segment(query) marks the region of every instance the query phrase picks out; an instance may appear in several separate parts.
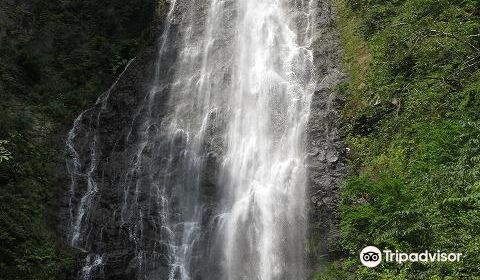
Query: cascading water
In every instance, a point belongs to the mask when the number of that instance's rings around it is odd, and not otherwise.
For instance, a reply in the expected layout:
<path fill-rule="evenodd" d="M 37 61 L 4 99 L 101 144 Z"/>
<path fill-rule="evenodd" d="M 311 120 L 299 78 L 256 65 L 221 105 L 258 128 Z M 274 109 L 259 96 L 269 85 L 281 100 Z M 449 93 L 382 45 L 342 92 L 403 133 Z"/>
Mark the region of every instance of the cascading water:
<path fill-rule="evenodd" d="M 238 13 L 234 53 L 233 74 L 228 100 L 229 113 L 221 180 L 225 195 L 223 207 L 226 214 L 224 224 L 225 279 L 303 279 L 304 241 L 306 227 L 305 208 L 305 128 L 308 118 L 312 87 L 313 57 L 306 35 L 308 25 L 302 30 L 293 25 L 291 14 L 302 8 L 301 2 L 290 5 L 287 1 L 257 0 L 238 1 Z M 309 10 L 299 10 L 305 13 Z"/>
<path fill-rule="evenodd" d="M 112 132 L 105 128 L 113 117 L 119 99 L 112 91 L 124 92 L 129 90 L 125 83 L 116 84 L 98 100 L 98 105 L 80 115 L 68 137 L 67 146 L 72 157 L 68 164 L 72 181 L 69 201 L 71 217 L 69 238 L 71 245 L 86 252 L 84 263 L 78 274 L 79 279 L 114 279 L 114 273 L 142 279 L 188 280 L 192 279 L 263 280 L 286 279 L 305 280 L 306 190 L 305 144 L 311 97 L 315 83 L 312 44 L 316 0 L 171 0 L 163 34 L 158 41 L 155 63 L 149 69 L 152 76 L 147 86 L 139 86 L 143 95 L 128 115 L 119 122 L 123 125 Z M 118 262 L 127 264 L 125 268 L 118 267 Z"/>

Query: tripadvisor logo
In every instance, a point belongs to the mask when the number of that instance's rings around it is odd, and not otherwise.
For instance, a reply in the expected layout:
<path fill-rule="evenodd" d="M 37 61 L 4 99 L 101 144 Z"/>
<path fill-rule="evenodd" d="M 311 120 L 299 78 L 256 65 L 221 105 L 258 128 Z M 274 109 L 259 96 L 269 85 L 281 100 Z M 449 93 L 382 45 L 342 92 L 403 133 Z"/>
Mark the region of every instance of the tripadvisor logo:
<path fill-rule="evenodd" d="M 381 262 L 383 258 L 385 262 L 395 262 L 399 264 L 406 262 L 459 262 L 463 256 L 462 253 L 449 253 L 438 251 L 432 253 L 427 250 L 421 253 L 405 253 L 397 251 L 386 250 L 380 251 L 377 247 L 373 246 L 366 246 L 360 253 L 360 260 L 363 265 L 367 267 L 377 267 Z"/>
<path fill-rule="evenodd" d="M 367 246 L 361 251 L 360 255 L 360 259 L 362 264 L 367 267 L 375 267 L 380 264 L 380 263 L 382 259 L 382 255 L 380 251 L 377 247 L 371 246 Z"/>

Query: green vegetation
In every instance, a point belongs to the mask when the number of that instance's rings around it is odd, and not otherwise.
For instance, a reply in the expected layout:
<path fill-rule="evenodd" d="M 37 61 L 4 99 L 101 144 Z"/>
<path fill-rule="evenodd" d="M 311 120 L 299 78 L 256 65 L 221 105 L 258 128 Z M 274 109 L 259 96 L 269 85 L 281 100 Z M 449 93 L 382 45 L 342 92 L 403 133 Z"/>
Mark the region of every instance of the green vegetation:
<path fill-rule="evenodd" d="M 92 105 L 99 94 L 106 89 L 125 64 L 149 38 L 149 30 L 158 2 L 154 1 L 130 0 L 108 0 L 104 1 L 88 0 L 51 0 L 11 1 L 7 0 L 0 3 L 0 214 L 0 279 L 65 279 L 63 275 L 73 263 L 72 258 L 55 244 L 53 219 L 50 212 L 53 206 L 55 193 L 64 183 L 55 172 L 64 161 L 63 138 L 74 117 L 82 110 Z"/>
<path fill-rule="evenodd" d="M 343 113 L 348 145 L 351 149 L 348 159 L 349 174 L 341 194 L 341 219 L 342 245 L 348 257 L 331 265 L 320 279 L 480 279 L 480 1 L 474 0 L 334 0 L 345 49 L 345 68 L 350 77 L 350 81 L 339 88 L 348 98 Z M 358 259 L 359 251 L 368 244 L 403 252 L 442 251 L 463 253 L 464 257 L 461 263 L 426 263 L 382 264 L 374 269 L 363 267 Z"/>
<path fill-rule="evenodd" d="M 349 175 L 342 189 L 341 216 L 342 245 L 348 257 L 329 266 L 318 279 L 480 279 L 480 1 L 474 0 L 332 0 L 336 5 L 345 52 L 345 66 L 351 80 L 338 88 L 348 97 L 343 113 L 349 148 Z M 48 0 L 16 1 L 4 0 L 0 5 L 0 279 L 62 279 L 73 263 L 72 257 L 56 244 L 50 211 L 53 207 L 55 194 L 64 182 L 56 172 L 64 160 L 63 138 L 74 117 L 93 102 L 149 38 L 149 27 L 158 3 L 154 1 L 130 0 Z M 428 263 L 382 264 L 374 269 L 361 267 L 357 254 L 366 244 L 406 252 L 420 252 L 427 249 L 464 253 L 462 263 Z"/>

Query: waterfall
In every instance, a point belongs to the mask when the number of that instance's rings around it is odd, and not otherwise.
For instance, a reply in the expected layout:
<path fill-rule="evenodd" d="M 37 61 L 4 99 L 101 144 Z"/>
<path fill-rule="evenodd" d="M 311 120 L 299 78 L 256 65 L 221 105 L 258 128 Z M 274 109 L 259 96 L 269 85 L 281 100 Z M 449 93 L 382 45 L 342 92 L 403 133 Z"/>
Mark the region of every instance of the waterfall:
<path fill-rule="evenodd" d="M 302 30 L 296 29 L 292 18 L 296 11 L 292 8 L 303 8 L 299 3 L 292 7 L 285 1 L 274 1 L 248 0 L 238 2 L 233 54 L 232 75 L 229 92 L 220 94 L 227 94 L 229 112 L 225 137 L 225 152 L 221 169 L 221 183 L 224 194 L 222 208 L 224 212 L 223 241 L 225 260 L 225 279 L 303 279 L 304 242 L 306 226 L 304 149 L 305 145 L 305 126 L 308 119 L 310 100 L 312 92 L 313 56 L 306 39 L 307 26 Z"/>
<path fill-rule="evenodd" d="M 111 88 L 99 100 L 96 106 L 82 113 L 76 120 L 67 140 L 67 148 L 71 156 L 67 165 L 71 180 L 69 204 L 70 230 L 68 237 L 71 245 L 86 253 L 77 279 L 112 279 L 114 275 L 132 275 L 137 279 L 179 280 L 202 279 L 250 280 L 305 279 L 305 257 L 307 221 L 306 174 L 306 129 L 315 82 L 312 48 L 316 0 L 171 0 L 161 36 L 158 40 L 151 68 L 135 61 L 121 75 Z M 150 74 L 142 82 L 136 81 L 136 97 L 131 97 L 131 106 L 118 108 L 132 87 L 121 77 L 134 75 L 136 69 Z M 114 117 L 118 110 L 129 111 L 118 118 Z M 112 121 L 119 124 L 110 129 Z"/>

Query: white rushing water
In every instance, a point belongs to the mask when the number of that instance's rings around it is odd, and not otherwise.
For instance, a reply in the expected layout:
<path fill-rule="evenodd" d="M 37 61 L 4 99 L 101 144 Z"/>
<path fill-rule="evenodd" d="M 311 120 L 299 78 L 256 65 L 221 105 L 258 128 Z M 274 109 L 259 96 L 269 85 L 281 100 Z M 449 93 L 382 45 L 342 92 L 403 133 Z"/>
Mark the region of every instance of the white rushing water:
<path fill-rule="evenodd" d="M 171 103 L 175 108 L 170 130 L 185 132 L 195 152 L 200 153 L 208 130 L 214 130 L 222 136 L 223 156 L 221 161 L 218 182 L 222 195 L 218 215 L 220 219 L 214 244 L 223 256 L 221 279 L 303 279 L 306 223 L 305 194 L 305 127 L 309 114 L 310 101 L 313 90 L 313 56 L 311 51 L 313 10 L 310 1 L 262 0 L 212 0 L 208 2 L 205 24 L 199 24 L 197 11 L 189 5 L 189 11 L 182 20 L 185 31 Z"/>
<path fill-rule="evenodd" d="M 297 30 L 293 27 L 291 4 L 280 0 L 239 0 L 234 53 L 233 78 L 228 102 L 230 110 L 226 135 L 226 151 L 222 165 L 222 184 L 225 189 L 224 211 L 226 211 L 224 249 L 226 260 L 226 279 L 303 279 L 304 244 L 306 227 L 304 150 L 305 146 L 305 126 L 308 119 L 312 86 L 313 57 L 306 40 L 302 42 Z"/>
<path fill-rule="evenodd" d="M 115 167 L 111 186 L 121 188 L 118 204 L 109 206 L 113 211 L 112 220 L 119 220 L 118 232 L 127 231 L 128 241 L 134 247 L 132 265 L 136 262 L 138 279 L 173 280 L 298 280 L 305 279 L 306 197 L 306 170 L 305 161 L 306 127 L 315 81 L 311 43 L 313 39 L 316 0 L 169 0 L 170 7 L 158 45 L 157 59 L 153 68 L 153 79 L 142 101 L 132 114 L 130 126 L 123 137 L 128 146 L 120 157 L 122 163 Z M 93 279 L 96 272 L 109 262 L 107 248 L 91 245 L 102 241 L 103 233 L 93 228 L 100 223 L 89 221 L 97 208 L 96 201 L 102 192 L 103 176 L 109 172 L 107 164 L 99 164 L 109 157 L 101 154 L 100 120 L 117 81 L 98 101 L 95 115 L 96 125 L 81 136 L 83 113 L 77 119 L 67 141 L 67 147 L 72 156 L 68 166 L 72 178 L 70 207 L 71 211 L 70 240 L 72 246 L 88 252 L 78 279 Z M 164 65 L 170 58 L 173 41 L 175 44 L 174 73 L 166 79 Z M 78 154 L 82 136 L 90 141 L 89 153 Z"/>

